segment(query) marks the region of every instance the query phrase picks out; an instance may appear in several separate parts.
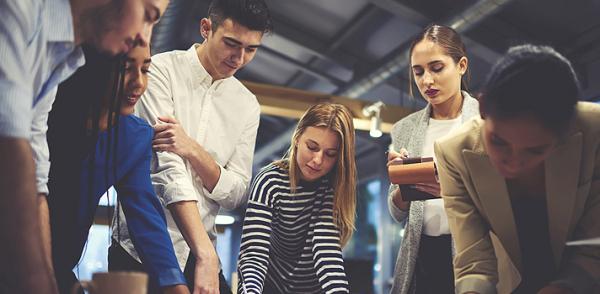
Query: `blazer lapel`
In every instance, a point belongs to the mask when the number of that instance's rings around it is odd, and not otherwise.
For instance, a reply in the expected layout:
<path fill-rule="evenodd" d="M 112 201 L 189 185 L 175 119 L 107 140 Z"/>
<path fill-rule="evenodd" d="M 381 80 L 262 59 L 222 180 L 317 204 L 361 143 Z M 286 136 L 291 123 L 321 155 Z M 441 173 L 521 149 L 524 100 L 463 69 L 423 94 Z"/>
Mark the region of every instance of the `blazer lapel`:
<path fill-rule="evenodd" d="M 484 216 L 490 223 L 491 228 L 498 237 L 513 263 L 519 269 L 521 269 L 521 260 L 519 242 L 511 204 L 505 180 L 496 170 L 482 150 L 478 151 L 467 150 L 463 150 L 463 154 L 466 163 L 483 210 Z"/>
<path fill-rule="evenodd" d="M 555 265 L 559 265 L 564 246 L 568 235 L 576 200 L 579 177 L 583 139 L 581 131 L 570 136 L 562 144 L 558 145 L 554 151 L 545 162 L 546 199 L 547 203 L 548 220 L 550 239 L 554 255 Z"/>

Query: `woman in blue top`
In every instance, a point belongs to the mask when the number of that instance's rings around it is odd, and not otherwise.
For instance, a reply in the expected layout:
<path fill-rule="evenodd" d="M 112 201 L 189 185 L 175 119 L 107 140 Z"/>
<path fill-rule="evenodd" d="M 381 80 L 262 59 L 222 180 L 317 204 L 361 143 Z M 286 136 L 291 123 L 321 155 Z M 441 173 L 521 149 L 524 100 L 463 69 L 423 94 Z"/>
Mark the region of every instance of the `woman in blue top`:
<path fill-rule="evenodd" d="M 152 188 L 149 171 L 152 154 L 151 145 L 153 130 L 145 121 L 132 115 L 134 105 L 146 88 L 148 67 L 150 62 L 150 53 L 148 47 L 136 47 L 124 58 L 109 58 L 95 52 L 86 51 L 86 65 L 60 87 L 49 120 L 48 138 L 52 165 L 50 172 L 48 201 L 50 210 L 53 264 L 61 293 L 69 293 L 75 279 L 72 269 L 76 266 L 83 252 L 100 198 L 111 186 L 115 188 L 128 221 L 129 231 L 144 264 L 144 270 L 149 274 L 151 288 L 160 288 L 166 293 L 188 293 L 185 280 L 177 262 L 167 230 L 162 207 Z"/>

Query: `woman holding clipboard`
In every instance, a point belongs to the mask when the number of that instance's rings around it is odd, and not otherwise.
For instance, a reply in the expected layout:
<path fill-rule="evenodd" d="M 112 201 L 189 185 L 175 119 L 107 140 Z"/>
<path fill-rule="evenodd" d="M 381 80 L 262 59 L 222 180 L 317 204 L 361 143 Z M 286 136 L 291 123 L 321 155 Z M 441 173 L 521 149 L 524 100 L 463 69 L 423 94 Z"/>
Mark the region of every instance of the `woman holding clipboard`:
<path fill-rule="evenodd" d="M 465 76 L 468 72 L 468 61 L 464 45 L 459 35 L 451 28 L 438 25 L 430 25 L 413 41 L 410 51 L 410 79 L 414 81 L 423 97 L 429 102 L 425 108 L 410 115 L 397 122 L 394 126 L 391 133 L 393 148 L 388 157 L 388 164 L 393 164 L 405 157 L 433 157 L 433 142 L 444 136 L 470 118 L 478 115 L 478 102 L 466 92 Z M 398 222 L 405 223 L 405 231 L 395 266 L 394 280 L 391 292 L 395 294 L 414 293 L 454 293 L 454 278 L 452 268 L 452 243 L 442 199 L 422 201 L 405 201 L 397 185 L 391 185 L 388 200 L 389 209 L 392 216 Z M 439 197 L 439 184 L 417 184 L 414 188 L 419 191 L 425 192 Z"/>

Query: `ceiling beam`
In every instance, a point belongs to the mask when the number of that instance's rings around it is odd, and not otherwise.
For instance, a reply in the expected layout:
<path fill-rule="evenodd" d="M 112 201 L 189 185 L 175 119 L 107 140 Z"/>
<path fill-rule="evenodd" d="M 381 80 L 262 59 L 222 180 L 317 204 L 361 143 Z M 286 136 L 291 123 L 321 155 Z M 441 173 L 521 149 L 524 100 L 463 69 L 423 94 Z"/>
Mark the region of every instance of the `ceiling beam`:
<path fill-rule="evenodd" d="M 356 34 L 358 30 L 367 25 L 367 23 L 373 16 L 377 10 L 375 6 L 371 4 L 367 4 L 364 8 L 359 11 L 351 21 L 349 21 L 349 25 L 343 27 L 336 35 L 333 39 L 326 47 L 328 47 L 324 50 L 324 54 L 328 55 L 332 55 L 339 47 L 351 37 Z M 294 84 L 301 76 L 298 72 L 284 84 L 289 87 L 294 85 Z M 307 62 L 307 67 L 312 67 L 314 63 L 318 60 L 318 56 L 314 56 Z M 340 84 L 333 84 L 338 88 L 344 85 L 346 81 Z"/>
<path fill-rule="evenodd" d="M 315 37 L 314 35 L 297 28 L 278 18 L 273 17 L 274 32 L 278 35 L 306 51 L 312 55 L 325 60 L 331 61 L 349 69 L 353 68 L 355 64 L 360 62 L 358 58 L 344 52 L 338 50 L 332 54 L 326 54 L 327 48 L 326 42 Z"/>
<path fill-rule="evenodd" d="M 366 101 L 333 95 L 276 86 L 245 81 L 243 81 L 244 85 L 256 96 L 261 106 L 261 113 L 264 114 L 299 119 L 310 106 L 322 102 L 328 102 L 341 104 L 347 107 L 353 115 L 355 129 L 368 131 L 370 128 L 370 117 L 365 116 L 361 110 L 374 102 Z M 394 123 L 414 111 L 407 108 L 395 106 L 385 106 L 381 111 L 381 117 L 382 121 L 381 128 L 382 132 L 389 133 Z"/>

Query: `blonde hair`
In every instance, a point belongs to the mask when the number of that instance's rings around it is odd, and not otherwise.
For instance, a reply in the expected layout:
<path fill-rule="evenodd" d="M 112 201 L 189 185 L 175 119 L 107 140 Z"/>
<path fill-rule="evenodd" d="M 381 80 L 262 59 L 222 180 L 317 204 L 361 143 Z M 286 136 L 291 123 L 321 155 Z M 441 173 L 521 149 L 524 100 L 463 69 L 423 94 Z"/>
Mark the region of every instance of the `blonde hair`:
<path fill-rule="evenodd" d="M 297 144 L 301 136 L 308 127 L 325 127 L 337 134 L 340 141 L 340 145 L 335 166 L 330 173 L 334 192 L 333 214 L 334 222 L 340 233 L 340 242 L 342 247 L 349 241 L 355 228 L 356 192 L 355 140 L 354 128 L 351 112 L 344 106 L 339 104 L 325 103 L 320 103 L 310 107 L 301 118 L 293 134 L 290 147 L 283 159 L 274 163 L 284 169 L 288 170 L 291 189 L 294 194 L 299 178 L 299 170 L 296 159 L 297 153 Z"/>

